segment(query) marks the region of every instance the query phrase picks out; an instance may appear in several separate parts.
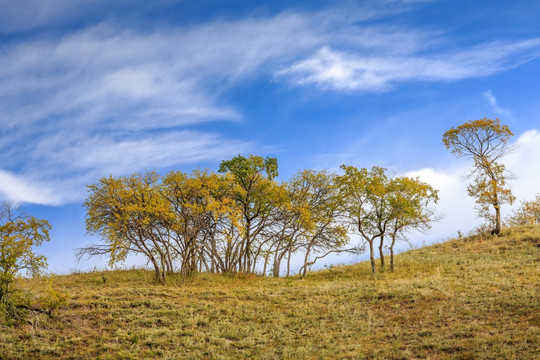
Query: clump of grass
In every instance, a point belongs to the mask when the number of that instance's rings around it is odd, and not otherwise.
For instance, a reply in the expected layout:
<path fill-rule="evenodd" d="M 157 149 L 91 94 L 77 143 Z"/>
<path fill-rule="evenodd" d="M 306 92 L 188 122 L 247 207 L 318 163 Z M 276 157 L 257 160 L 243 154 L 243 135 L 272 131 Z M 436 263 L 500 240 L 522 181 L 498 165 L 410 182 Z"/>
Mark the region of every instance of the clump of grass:
<path fill-rule="evenodd" d="M 540 354 L 540 276 L 539 227 L 506 228 L 499 237 L 472 236 L 396 255 L 396 272 L 382 272 L 373 281 L 368 263 L 337 267 L 309 274 L 305 279 L 290 278 L 286 279 L 198 274 L 188 284 L 172 279 L 165 286 L 152 283 L 152 273 L 141 270 L 98 272 L 55 277 L 55 287 L 71 295 L 67 304 L 56 309 L 57 316 L 34 325 L 4 328 L 0 332 L 0 358 L 15 359 L 79 358 L 84 359 L 147 359 L 158 358 L 199 359 L 258 358 L 265 359 L 298 358 L 497 358 L 534 359 Z M 39 290 L 48 288 L 48 279 L 23 280 L 18 286 Z"/>

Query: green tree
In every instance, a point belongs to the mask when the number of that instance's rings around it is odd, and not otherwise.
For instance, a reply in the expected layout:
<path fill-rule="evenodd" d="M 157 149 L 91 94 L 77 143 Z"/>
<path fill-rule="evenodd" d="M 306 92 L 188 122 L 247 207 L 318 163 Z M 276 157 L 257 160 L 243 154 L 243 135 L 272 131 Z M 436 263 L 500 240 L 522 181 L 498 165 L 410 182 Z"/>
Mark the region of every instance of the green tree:
<path fill-rule="evenodd" d="M 508 144 L 508 140 L 513 134 L 507 125 L 503 125 L 499 119 L 493 120 L 485 118 L 480 120 L 469 121 L 457 127 L 446 131 L 443 136 L 443 141 L 447 149 L 458 157 L 473 160 L 473 169 L 469 176 L 475 176 L 472 184 L 469 184 L 467 189 L 470 196 L 476 198 L 477 210 L 480 215 L 493 223 L 492 234 L 499 234 L 501 229 L 501 205 L 505 203 L 512 203 L 515 199 L 507 183 L 510 177 L 504 165 L 499 161 L 513 149 Z M 490 206 L 494 209 L 496 215 L 490 216 Z"/>
<path fill-rule="evenodd" d="M 263 232 L 274 224 L 274 210 L 286 202 L 286 194 L 284 188 L 274 181 L 278 174 L 277 158 L 264 158 L 252 155 L 245 157 L 238 155 L 232 159 L 221 162 L 219 172 L 229 174 L 232 178 L 235 185 L 232 191 L 232 196 L 237 203 L 241 213 L 239 225 L 242 232 L 242 246 L 240 250 L 241 257 L 238 266 L 238 271 L 249 272 L 254 272 L 258 257 L 261 253 L 261 243 L 256 243 L 264 240 Z"/>
<path fill-rule="evenodd" d="M 45 257 L 36 253 L 35 248 L 39 246 L 44 242 L 50 240 L 49 233 L 51 226 L 46 220 L 38 219 L 32 216 L 28 216 L 8 202 L 4 202 L 1 206 L 0 211 L 0 312 L 4 313 L 7 319 L 16 321 L 23 318 L 23 313 L 21 309 L 28 308 L 23 304 L 19 304 L 17 300 L 17 293 L 13 288 L 13 283 L 16 276 L 22 272 L 28 273 L 32 275 L 38 275 L 47 265 Z"/>

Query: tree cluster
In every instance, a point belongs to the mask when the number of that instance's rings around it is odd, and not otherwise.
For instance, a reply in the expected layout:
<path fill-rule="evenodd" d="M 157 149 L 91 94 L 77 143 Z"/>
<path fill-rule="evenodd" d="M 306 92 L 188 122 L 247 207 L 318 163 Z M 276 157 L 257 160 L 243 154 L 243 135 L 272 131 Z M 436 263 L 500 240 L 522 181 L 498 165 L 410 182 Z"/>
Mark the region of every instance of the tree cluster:
<path fill-rule="evenodd" d="M 372 273 L 376 274 L 375 253 L 375 246 L 378 247 L 379 256 L 381 267 L 385 268 L 384 246 L 387 240 L 390 253 L 390 262 L 391 270 L 394 271 L 394 247 L 397 240 L 404 238 L 405 232 L 412 229 L 421 230 L 429 229 L 430 223 L 440 218 L 430 206 L 438 201 L 438 192 L 429 185 L 416 179 L 405 177 L 389 177 L 381 167 L 373 167 L 371 171 L 343 165 L 344 174 L 337 177 L 343 203 L 344 214 L 352 228 L 360 234 L 365 243 L 369 245 Z"/>
<path fill-rule="evenodd" d="M 173 171 L 163 176 L 154 172 L 136 173 L 129 176 L 105 177 L 88 187 L 89 194 L 85 202 L 87 232 L 101 236 L 102 241 L 79 250 L 79 256 L 108 255 L 111 265 L 123 261 L 130 254 L 141 254 L 154 269 L 157 282 L 164 282 L 169 274 L 178 272 L 185 278 L 198 271 L 222 273 L 269 273 L 278 277 L 284 265 L 290 275 L 290 261 L 293 254 L 302 253 L 304 260 L 299 272 L 302 277 L 315 261 L 331 253 L 342 252 L 363 252 L 363 246 L 349 247 L 349 230 L 353 224 L 372 249 L 374 239 L 380 239 L 379 251 L 384 265 L 383 244 L 388 239 L 390 250 L 406 230 L 427 228 L 434 217 L 428 206 L 437 200 L 437 192 L 428 185 L 410 177 L 389 178 L 383 168 L 359 169 L 344 166 L 345 174 L 337 175 L 324 171 L 302 170 L 286 182 L 277 182 L 277 159 L 252 156 L 244 157 L 240 155 L 221 163 L 219 172 L 196 170 L 191 173 Z"/>

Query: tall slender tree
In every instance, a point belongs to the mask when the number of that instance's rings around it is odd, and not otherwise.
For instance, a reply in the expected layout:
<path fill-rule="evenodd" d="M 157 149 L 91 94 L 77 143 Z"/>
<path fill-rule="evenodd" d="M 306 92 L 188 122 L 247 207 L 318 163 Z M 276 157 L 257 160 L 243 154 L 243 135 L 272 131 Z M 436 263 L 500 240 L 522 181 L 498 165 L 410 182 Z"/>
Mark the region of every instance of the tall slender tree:
<path fill-rule="evenodd" d="M 501 205 L 505 203 L 512 204 L 515 198 L 507 183 L 511 176 L 507 170 L 501 159 L 513 149 L 507 142 L 513 134 L 507 125 L 503 125 L 499 119 L 492 120 L 484 117 L 484 119 L 469 121 L 459 126 L 446 131 L 443 136 L 443 142 L 448 150 L 458 157 L 473 160 L 473 168 L 469 176 L 474 176 L 474 180 L 467 188 L 469 195 L 476 199 L 478 214 L 493 223 L 492 234 L 499 234 L 501 229 Z M 495 211 L 494 217 L 489 210 L 491 206 Z"/>

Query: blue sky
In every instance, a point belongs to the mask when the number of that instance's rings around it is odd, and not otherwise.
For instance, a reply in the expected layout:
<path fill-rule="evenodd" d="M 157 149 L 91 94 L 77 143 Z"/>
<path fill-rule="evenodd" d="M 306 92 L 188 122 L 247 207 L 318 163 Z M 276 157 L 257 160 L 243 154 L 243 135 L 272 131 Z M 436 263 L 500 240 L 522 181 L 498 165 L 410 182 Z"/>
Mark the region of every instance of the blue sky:
<path fill-rule="evenodd" d="M 1 135 L 0 197 L 23 204 L 29 213 L 49 220 L 53 226 L 52 240 L 42 251 L 49 257 L 50 269 L 58 273 L 93 266 L 94 262 L 76 264 L 72 250 L 91 241 L 85 234 L 82 204 L 86 194 L 85 186 L 108 174 L 119 175 L 145 169 L 188 171 L 197 167 L 217 169 L 219 162 L 240 153 L 278 157 L 281 179 L 286 179 L 302 168 L 337 170 L 342 162 L 362 167 L 384 166 L 394 173 L 419 176 L 441 190 L 440 210 L 447 216 L 429 235 L 413 237 L 417 244 L 434 241 L 470 229 L 479 223 L 465 191 L 467 164 L 450 156 L 441 141 L 443 131 L 471 119 L 500 117 L 514 132 L 518 148 L 506 161 L 517 178 L 512 185 L 519 200 L 527 200 L 540 191 L 538 158 L 540 151 L 540 3 L 529 1 L 294 1 L 174 1 L 34 0 L 0 1 L 0 109 Z"/>

